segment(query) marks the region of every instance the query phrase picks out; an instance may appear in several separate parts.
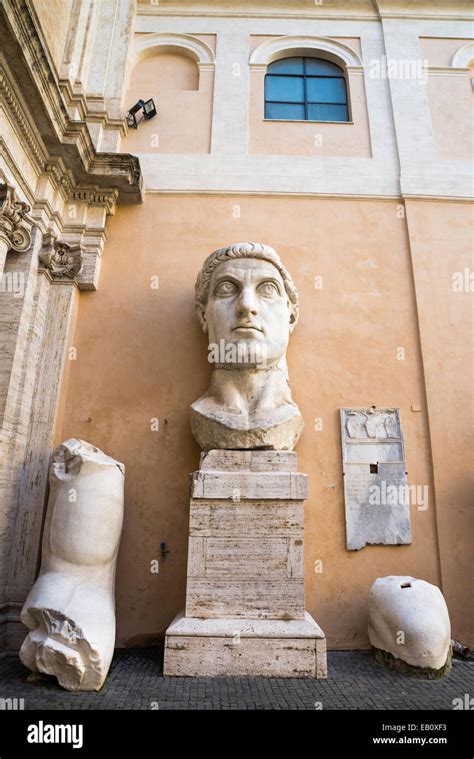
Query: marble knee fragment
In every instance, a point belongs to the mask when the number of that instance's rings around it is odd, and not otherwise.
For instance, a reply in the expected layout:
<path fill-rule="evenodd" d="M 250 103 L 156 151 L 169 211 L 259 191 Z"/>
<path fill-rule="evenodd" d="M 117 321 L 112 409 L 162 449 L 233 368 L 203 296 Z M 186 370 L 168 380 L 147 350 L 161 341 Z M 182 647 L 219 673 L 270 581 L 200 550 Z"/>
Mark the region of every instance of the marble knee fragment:
<path fill-rule="evenodd" d="M 50 492 L 42 548 L 42 561 L 40 573 L 23 607 L 20 619 L 30 631 L 20 649 L 20 660 L 32 671 L 54 675 L 61 686 L 68 690 L 95 691 L 102 687 L 112 659 L 115 641 L 115 570 L 123 519 L 124 485 L 124 466 L 89 443 L 76 439 L 68 439 L 54 451 L 50 468 Z"/>
<path fill-rule="evenodd" d="M 451 662 L 451 631 L 449 615 L 445 600 L 439 588 L 425 581 L 406 576 L 388 576 L 375 580 L 369 594 L 369 611 L 368 630 L 369 638 L 377 660 L 392 669 L 420 676 L 431 677 L 441 676 L 449 671 Z"/>

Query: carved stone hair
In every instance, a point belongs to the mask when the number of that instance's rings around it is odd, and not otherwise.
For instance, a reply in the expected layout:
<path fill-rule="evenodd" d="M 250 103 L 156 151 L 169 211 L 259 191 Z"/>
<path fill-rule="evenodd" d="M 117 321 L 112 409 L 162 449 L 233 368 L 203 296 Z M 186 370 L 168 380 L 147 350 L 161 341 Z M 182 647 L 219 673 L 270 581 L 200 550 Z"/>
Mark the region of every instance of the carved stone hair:
<path fill-rule="evenodd" d="M 208 299 L 211 276 L 218 265 L 226 261 L 239 258 L 255 258 L 265 260 L 273 264 L 279 271 L 284 283 L 285 290 L 289 299 L 291 315 L 290 322 L 294 327 L 298 318 L 298 293 L 290 274 L 284 266 L 276 251 L 270 246 L 259 243 L 247 242 L 245 243 L 237 243 L 214 251 L 207 257 L 197 278 L 195 288 L 195 298 L 196 306 L 205 307 Z"/>

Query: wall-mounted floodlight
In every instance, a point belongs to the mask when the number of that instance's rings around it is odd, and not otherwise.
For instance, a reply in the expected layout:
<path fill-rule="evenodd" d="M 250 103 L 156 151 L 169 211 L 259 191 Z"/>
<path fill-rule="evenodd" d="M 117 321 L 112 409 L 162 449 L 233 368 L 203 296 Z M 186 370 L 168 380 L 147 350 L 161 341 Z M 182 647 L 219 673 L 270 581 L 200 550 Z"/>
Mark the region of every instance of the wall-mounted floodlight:
<path fill-rule="evenodd" d="M 153 98 L 151 98 L 146 101 L 142 99 L 138 100 L 136 104 L 130 108 L 127 114 L 127 123 L 130 128 L 137 128 L 139 123 L 144 119 L 152 119 L 157 113 Z M 137 119 L 137 115 L 142 109 L 143 111 L 141 118 Z"/>

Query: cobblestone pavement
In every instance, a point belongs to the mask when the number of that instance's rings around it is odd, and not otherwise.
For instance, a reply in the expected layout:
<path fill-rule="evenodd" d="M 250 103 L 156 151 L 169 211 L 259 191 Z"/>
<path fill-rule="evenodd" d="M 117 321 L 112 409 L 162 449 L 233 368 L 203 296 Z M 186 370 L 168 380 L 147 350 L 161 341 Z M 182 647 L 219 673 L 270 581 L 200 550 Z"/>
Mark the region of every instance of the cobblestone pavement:
<path fill-rule="evenodd" d="M 44 709 L 48 710 L 71 709 L 105 710 L 154 709 L 208 710 L 259 709 L 342 710 L 419 710 L 423 709 L 452 710 L 455 697 L 465 699 L 465 694 L 474 697 L 474 662 L 454 659 L 452 671 L 440 681 L 426 681 L 387 671 L 375 662 L 369 652 L 328 652 L 328 680 L 236 677 L 216 678 L 182 678 L 162 676 L 162 650 L 156 649 L 124 649 L 116 651 L 106 683 L 100 693 L 69 693 L 59 688 L 53 677 L 40 683 L 30 684 L 25 681 L 29 673 L 16 657 L 10 656 L 0 661 L 0 698 L 23 698 L 25 710 Z"/>

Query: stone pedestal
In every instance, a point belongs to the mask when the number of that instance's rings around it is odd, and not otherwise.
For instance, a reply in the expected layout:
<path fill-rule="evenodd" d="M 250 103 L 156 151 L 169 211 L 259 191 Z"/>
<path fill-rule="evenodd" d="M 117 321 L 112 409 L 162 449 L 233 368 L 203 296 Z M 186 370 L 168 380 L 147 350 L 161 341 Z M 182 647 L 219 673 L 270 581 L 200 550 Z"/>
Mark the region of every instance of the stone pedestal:
<path fill-rule="evenodd" d="M 284 451 L 257 451 L 213 450 L 201 455 L 200 470 L 191 475 L 191 493 L 186 605 L 185 611 L 177 616 L 168 629 L 166 635 L 164 674 L 178 676 L 232 676 L 327 677 L 325 635 L 304 608 L 304 500 L 307 495 L 307 476 L 296 472 L 296 453 Z"/>

